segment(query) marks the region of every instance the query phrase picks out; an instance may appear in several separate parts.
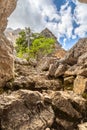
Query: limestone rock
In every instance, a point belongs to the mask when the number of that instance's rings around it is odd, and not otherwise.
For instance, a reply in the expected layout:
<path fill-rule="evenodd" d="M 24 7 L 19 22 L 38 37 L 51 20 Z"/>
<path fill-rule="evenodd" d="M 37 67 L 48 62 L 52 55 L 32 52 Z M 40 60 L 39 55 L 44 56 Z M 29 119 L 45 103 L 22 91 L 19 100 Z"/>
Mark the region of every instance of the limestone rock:
<path fill-rule="evenodd" d="M 16 40 L 19 36 L 19 33 L 23 30 L 19 28 L 18 28 L 14 30 L 11 28 L 6 28 L 5 32 L 4 32 L 7 39 L 10 40 L 14 45 L 16 41 Z"/>
<path fill-rule="evenodd" d="M 12 84 L 10 82 L 9 81 L 6 85 L 6 88 L 14 90 L 22 89 L 26 89 L 33 90 L 35 87 L 35 83 L 33 79 L 31 77 L 27 76 L 19 76 L 21 77 L 17 77 L 12 83 Z M 9 83 L 12 85 L 10 87 L 9 84 Z"/>
<path fill-rule="evenodd" d="M 78 64 L 81 65 L 79 64 L 83 64 L 87 63 L 87 52 L 85 53 L 78 58 Z"/>
<path fill-rule="evenodd" d="M 57 69 L 55 73 L 55 77 L 58 77 L 64 75 L 65 71 L 66 71 L 67 67 L 66 65 L 60 64 Z"/>
<path fill-rule="evenodd" d="M 55 56 L 60 59 L 65 57 L 65 56 L 67 52 L 62 48 L 57 50 L 56 50 L 54 54 L 54 56 Z"/>
<path fill-rule="evenodd" d="M 50 64 L 48 75 L 49 76 L 50 76 L 54 77 L 55 75 L 55 73 L 59 65 L 59 63 L 57 62 L 53 63 L 55 64 Z"/>
<path fill-rule="evenodd" d="M 70 76 L 68 77 L 64 77 L 64 89 L 69 90 L 73 90 L 73 86 L 75 78 L 74 76 Z"/>
<path fill-rule="evenodd" d="M 80 130 L 87 130 L 87 122 L 83 123 L 78 125 L 79 129 Z"/>
<path fill-rule="evenodd" d="M 7 25 L 7 19 L 15 8 L 16 6 L 16 2 L 18 1 L 14 0 L 5 0 L 7 1 L 0 0 L 0 87 L 4 86 L 5 82 L 11 79 L 12 77 L 13 79 L 13 48 L 12 44 L 8 41 L 4 35 L 4 33 L 3 33 Z"/>
<path fill-rule="evenodd" d="M 29 61 L 29 64 L 34 67 L 38 66 L 37 65 L 37 60 L 36 59 L 32 59 L 32 57 Z"/>
<path fill-rule="evenodd" d="M 78 94 L 83 94 L 87 89 L 87 78 L 83 77 L 84 76 L 80 76 L 78 75 L 75 80 L 74 82 L 74 86 L 73 91 Z"/>
<path fill-rule="evenodd" d="M 48 91 L 48 95 L 52 98 L 53 111 L 54 110 L 56 116 L 55 119 L 53 126 L 56 130 L 72 130 L 76 129 L 77 130 L 77 129 L 79 122 L 83 121 L 83 122 L 87 120 L 87 106 L 86 102 L 87 103 L 85 99 L 84 99 L 80 96 L 77 95 L 71 91 L 66 92 L 62 91 L 55 91 L 57 92 Z"/>
<path fill-rule="evenodd" d="M 19 90 L 19 91 L 11 93 L 12 94 L 4 95 L 4 94 L 0 96 L 0 119 L 1 123 L 0 125 L 0 129 L 9 130 L 43 130 L 48 127 L 52 127 L 51 126 L 54 120 L 54 113 L 51 106 L 46 104 L 45 106 L 44 102 L 44 98 L 39 92 L 35 92 L 26 90 Z"/>
<path fill-rule="evenodd" d="M 58 59 L 54 57 L 44 57 L 42 63 L 41 62 L 41 67 L 42 71 L 48 71 L 50 66 L 50 64 L 54 64 Z"/>
<path fill-rule="evenodd" d="M 77 75 L 79 75 L 87 77 L 87 68 L 81 68 L 83 69 L 79 69 L 77 72 Z"/>
<path fill-rule="evenodd" d="M 34 90 L 42 92 L 44 90 L 52 90 L 56 91 L 57 90 L 61 90 L 62 88 L 61 81 L 57 79 L 58 80 L 52 79 L 51 80 L 44 78 L 46 77 L 35 75 L 37 76 L 32 75 L 34 76 L 25 76 L 27 75 L 23 76 L 22 75 L 17 77 L 12 81 L 7 82 L 5 86 L 5 91 L 6 89 L 9 90 L 11 89 L 12 90 L 26 89 L 30 90 L 32 90 L 36 91 Z"/>
<path fill-rule="evenodd" d="M 7 1 L 0 0 L 0 32 L 3 33 L 3 32 L 6 28 L 7 24 L 7 19 L 13 11 L 15 9 L 17 0 L 5 0 Z"/>
<path fill-rule="evenodd" d="M 29 65 L 29 62 L 25 59 L 20 58 L 16 57 L 15 58 L 15 62 L 14 60 L 15 64 L 25 65 Z"/>
<path fill-rule="evenodd" d="M 40 91 L 47 90 L 52 90 L 56 91 L 57 90 L 61 90 L 62 88 L 61 82 L 59 80 L 51 79 L 52 80 L 45 79 L 41 77 L 37 77 L 36 75 L 35 82 L 35 89 L 38 90 L 42 90 Z"/>
<path fill-rule="evenodd" d="M 41 35 L 42 35 L 48 38 L 54 38 L 57 46 L 56 47 L 58 46 L 59 49 L 61 46 L 58 42 L 57 40 L 57 36 L 56 38 L 55 36 L 48 28 L 44 28 L 46 29 L 42 30 Z"/>
<path fill-rule="evenodd" d="M 65 57 L 64 63 L 65 62 L 69 64 L 69 65 L 73 65 L 77 63 L 79 57 L 85 53 L 87 52 L 87 38 L 83 38 L 85 39 L 80 39 L 68 52 Z"/>

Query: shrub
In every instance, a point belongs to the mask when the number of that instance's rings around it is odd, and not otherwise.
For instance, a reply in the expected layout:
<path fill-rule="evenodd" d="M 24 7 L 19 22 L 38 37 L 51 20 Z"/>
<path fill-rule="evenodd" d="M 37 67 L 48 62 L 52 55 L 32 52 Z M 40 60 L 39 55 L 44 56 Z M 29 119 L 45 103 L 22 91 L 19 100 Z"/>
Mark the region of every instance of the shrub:
<path fill-rule="evenodd" d="M 24 55 L 26 55 L 25 59 L 26 58 L 27 59 L 33 58 L 38 59 L 44 56 L 44 55 L 48 55 L 48 54 L 52 53 L 55 47 L 55 40 L 52 38 L 48 38 L 44 37 L 41 35 L 37 33 L 33 33 L 32 36 L 32 40 L 30 46 L 28 46 L 28 41 L 26 39 L 26 34 L 24 30 L 23 31 L 19 33 L 19 36 L 16 40 L 16 45 L 15 49 L 16 47 L 17 56 L 21 58 L 24 58 Z"/>

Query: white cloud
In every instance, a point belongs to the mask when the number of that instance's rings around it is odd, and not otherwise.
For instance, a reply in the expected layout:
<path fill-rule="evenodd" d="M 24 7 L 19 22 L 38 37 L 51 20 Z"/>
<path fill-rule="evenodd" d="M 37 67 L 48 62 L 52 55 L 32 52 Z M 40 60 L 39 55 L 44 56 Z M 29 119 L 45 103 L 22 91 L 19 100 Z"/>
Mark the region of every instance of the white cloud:
<path fill-rule="evenodd" d="M 86 9 L 87 11 L 87 6 L 86 4 L 82 4 L 76 0 L 71 0 L 74 1 L 76 3 L 76 7 L 74 13 L 74 15 L 72 15 L 72 9 L 70 5 L 69 7 L 69 0 L 66 0 L 66 2 L 65 4 L 61 6 L 60 11 L 58 12 L 56 7 L 53 3 L 53 0 L 19 0 L 17 6 L 17 7 L 13 13 L 8 19 L 9 20 L 8 25 L 8 27 L 18 28 L 31 27 L 32 30 L 39 32 L 46 27 L 47 27 L 55 34 L 58 39 L 58 40 L 62 37 L 64 37 L 63 44 L 64 48 L 66 43 L 67 39 L 76 39 L 77 34 L 80 37 L 84 37 L 86 32 L 87 32 L 87 14 Z M 76 28 L 76 30 L 73 26 L 73 21 L 74 19 L 76 23 L 80 25 L 80 26 Z M 75 29 L 75 30 L 74 31 L 75 34 L 73 34 L 73 29 Z M 46 19 L 47 18 L 50 20 L 46 21 Z"/>
<path fill-rule="evenodd" d="M 61 6 L 60 15 L 61 15 L 61 19 L 58 25 L 58 29 L 59 35 L 63 36 L 64 34 L 67 38 L 71 38 L 72 37 L 73 23 L 71 11 L 71 7 L 67 7 L 66 11 L 63 5 L 63 9 Z"/>
<path fill-rule="evenodd" d="M 17 7 L 11 16 L 10 15 L 8 26 L 12 26 L 13 28 L 22 27 L 29 26 L 33 29 L 37 30 L 38 31 L 42 30 L 42 28 L 44 28 L 46 24 L 46 22 L 45 18 L 48 17 L 49 17 L 49 20 L 56 19 L 58 20 L 59 18 L 58 14 L 57 16 L 57 11 L 55 6 L 53 6 L 52 0 L 24 0 L 26 1 L 22 0 L 19 0 L 18 3 Z"/>
<path fill-rule="evenodd" d="M 87 10 L 86 12 L 87 8 L 87 4 L 77 3 L 77 4 L 74 14 L 76 23 L 79 24 L 79 28 L 78 26 L 75 30 L 75 35 L 79 36 L 80 37 L 85 37 L 87 32 Z"/>
<path fill-rule="evenodd" d="M 63 44 L 63 48 L 67 47 L 66 46 L 66 43 L 67 39 L 65 38 L 64 37 Z"/>

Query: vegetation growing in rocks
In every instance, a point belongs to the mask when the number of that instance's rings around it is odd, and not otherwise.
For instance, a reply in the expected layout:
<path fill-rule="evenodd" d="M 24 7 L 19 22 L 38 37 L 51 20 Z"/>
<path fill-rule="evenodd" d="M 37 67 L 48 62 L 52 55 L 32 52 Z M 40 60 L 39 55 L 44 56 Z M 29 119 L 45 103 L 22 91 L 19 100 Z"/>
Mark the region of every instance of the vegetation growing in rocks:
<path fill-rule="evenodd" d="M 54 50 L 55 48 L 55 39 L 51 38 L 47 38 L 43 36 L 38 33 L 32 33 L 27 35 L 25 30 L 24 30 L 20 32 L 19 35 L 19 36 L 16 40 L 16 46 L 17 56 L 21 58 L 29 59 L 31 58 L 38 59 L 44 56 L 45 55 L 51 54 Z"/>

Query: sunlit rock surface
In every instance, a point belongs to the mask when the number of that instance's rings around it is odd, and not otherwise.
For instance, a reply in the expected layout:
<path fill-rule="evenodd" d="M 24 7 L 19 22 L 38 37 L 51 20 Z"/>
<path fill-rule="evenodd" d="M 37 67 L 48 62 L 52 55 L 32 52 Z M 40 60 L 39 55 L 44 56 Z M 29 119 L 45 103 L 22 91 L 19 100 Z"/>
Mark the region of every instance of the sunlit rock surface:
<path fill-rule="evenodd" d="M 8 41 L 4 35 L 4 30 L 6 29 L 7 23 L 7 19 L 13 11 L 15 9 L 17 0 L 0 0 L 0 87 L 4 85 L 4 83 L 12 78 L 13 78 L 13 47 L 9 41 Z"/>

